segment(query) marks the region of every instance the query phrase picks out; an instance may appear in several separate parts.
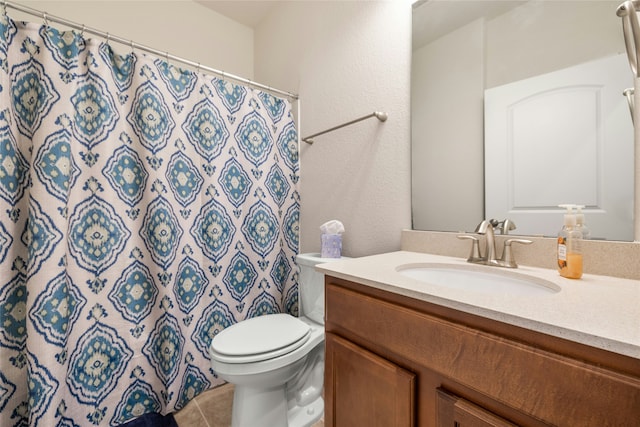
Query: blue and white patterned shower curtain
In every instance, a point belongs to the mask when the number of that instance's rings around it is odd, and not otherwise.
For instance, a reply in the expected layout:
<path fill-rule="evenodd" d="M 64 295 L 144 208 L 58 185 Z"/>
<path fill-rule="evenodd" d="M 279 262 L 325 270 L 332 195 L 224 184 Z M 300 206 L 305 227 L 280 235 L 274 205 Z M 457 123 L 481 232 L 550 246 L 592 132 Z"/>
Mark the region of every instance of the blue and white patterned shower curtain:
<path fill-rule="evenodd" d="M 15 22 L 5 16 L 0 18 L 0 296 L 0 426 L 115 426 L 148 412 L 168 413 L 180 409 L 198 393 L 221 383 L 210 369 L 208 346 L 214 334 L 240 320 L 273 312 L 297 313 L 297 271 L 294 258 L 298 248 L 298 143 L 289 102 L 263 92 L 179 68 L 161 59 L 135 53 L 116 55 L 108 44 L 45 26 Z"/>

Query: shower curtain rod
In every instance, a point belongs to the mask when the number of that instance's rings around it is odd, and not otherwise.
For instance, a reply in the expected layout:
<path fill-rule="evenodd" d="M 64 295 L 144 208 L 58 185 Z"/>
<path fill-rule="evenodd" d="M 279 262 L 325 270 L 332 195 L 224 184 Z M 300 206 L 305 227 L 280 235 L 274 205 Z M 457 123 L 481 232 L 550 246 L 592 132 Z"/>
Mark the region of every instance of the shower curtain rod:
<path fill-rule="evenodd" d="M 164 52 L 114 35 L 66 19 L 52 15 L 42 11 L 8 1 L 1 1 L 4 15 L 7 7 L 42 18 L 45 22 L 46 26 L 50 20 L 81 31 L 81 35 L 85 32 L 93 34 L 106 39 L 107 43 L 113 41 L 129 46 L 133 49 L 138 49 L 172 61 L 179 62 L 195 68 L 198 73 L 201 70 L 220 76 L 224 79 L 230 79 L 244 84 L 271 92 L 286 96 L 295 100 L 299 99 L 298 95 L 290 92 L 270 87 L 233 74 L 202 65 L 199 63 Z"/>

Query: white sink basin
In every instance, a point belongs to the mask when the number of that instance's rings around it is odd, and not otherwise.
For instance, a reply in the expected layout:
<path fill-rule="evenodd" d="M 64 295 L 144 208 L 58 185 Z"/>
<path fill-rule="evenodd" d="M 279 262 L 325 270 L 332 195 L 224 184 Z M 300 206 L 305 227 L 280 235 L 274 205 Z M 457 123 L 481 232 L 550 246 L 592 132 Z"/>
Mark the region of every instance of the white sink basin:
<path fill-rule="evenodd" d="M 551 281 L 496 267 L 469 265 L 439 264 L 425 264 L 408 264 L 397 267 L 396 270 L 403 275 L 430 284 L 450 288 L 458 289 L 476 293 L 493 294 L 541 295 L 557 293 L 562 289 Z"/>

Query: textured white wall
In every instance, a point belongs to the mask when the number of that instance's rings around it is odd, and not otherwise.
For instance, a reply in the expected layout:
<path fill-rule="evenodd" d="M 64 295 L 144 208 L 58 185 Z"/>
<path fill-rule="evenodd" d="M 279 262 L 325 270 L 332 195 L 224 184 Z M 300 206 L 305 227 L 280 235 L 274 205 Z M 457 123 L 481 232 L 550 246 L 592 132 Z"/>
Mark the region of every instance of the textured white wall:
<path fill-rule="evenodd" d="M 390 117 L 384 124 L 373 118 L 316 138 L 314 146 L 301 142 L 301 252 L 314 252 L 320 249 L 320 225 L 329 219 L 339 219 L 345 224 L 346 232 L 343 239 L 343 255 L 360 256 L 400 249 L 400 229 L 411 228 L 410 165 L 410 85 L 411 41 L 411 5 L 405 1 L 327 2 L 311 1 L 307 2 L 284 2 L 255 29 L 255 80 L 300 94 L 301 120 L 299 131 L 303 137 L 378 110 L 386 111 Z"/>
<path fill-rule="evenodd" d="M 221 70 L 248 78 L 253 77 L 253 30 L 190 0 L 154 1 L 145 0 L 109 1 L 100 0 L 66 1 L 51 0 L 47 1 L 13 1 L 17 3 L 127 39 L 131 39 L 138 43 Z M 16 20 L 24 20 L 32 22 L 42 22 L 39 18 L 8 8 L 8 15 Z M 130 47 L 117 43 L 111 43 L 115 51 L 123 54 L 129 51 Z M 66 29 L 63 25 L 51 23 L 55 28 Z M 89 38 L 97 37 L 87 34 Z"/>

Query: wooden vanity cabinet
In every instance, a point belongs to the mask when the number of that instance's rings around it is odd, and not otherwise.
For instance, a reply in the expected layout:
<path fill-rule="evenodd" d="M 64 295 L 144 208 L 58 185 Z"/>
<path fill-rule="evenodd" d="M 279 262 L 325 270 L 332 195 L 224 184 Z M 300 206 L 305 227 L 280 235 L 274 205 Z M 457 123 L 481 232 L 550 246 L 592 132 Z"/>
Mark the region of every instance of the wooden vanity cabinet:
<path fill-rule="evenodd" d="M 340 425 L 353 426 L 406 427 L 414 425 L 415 374 L 408 371 L 333 334 L 326 338 L 326 353 L 331 360 L 330 365 L 334 396 L 340 396 L 328 410 L 339 415 Z"/>
<path fill-rule="evenodd" d="M 477 427 L 484 426 L 640 426 L 640 363 L 637 359 L 584 345 L 333 277 L 326 275 L 326 312 L 325 427 L 382 426 Z"/>
<path fill-rule="evenodd" d="M 441 389 L 437 389 L 437 414 L 436 412 L 437 425 L 441 426 L 460 427 L 472 426 L 477 427 L 514 427 L 516 425 L 503 419 L 468 401 L 457 396 L 451 394 Z"/>

